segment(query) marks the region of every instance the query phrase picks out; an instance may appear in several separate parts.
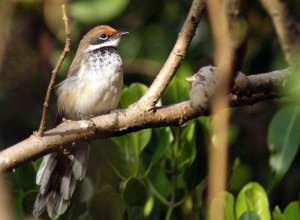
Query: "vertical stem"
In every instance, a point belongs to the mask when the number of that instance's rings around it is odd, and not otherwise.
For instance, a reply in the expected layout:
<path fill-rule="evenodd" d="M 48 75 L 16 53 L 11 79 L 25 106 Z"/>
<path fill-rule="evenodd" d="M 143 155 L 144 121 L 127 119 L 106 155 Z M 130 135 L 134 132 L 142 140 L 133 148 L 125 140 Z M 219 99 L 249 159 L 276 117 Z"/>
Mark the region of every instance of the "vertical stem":
<path fill-rule="evenodd" d="M 172 186 L 171 199 L 169 202 L 167 213 L 165 219 L 166 220 L 170 220 L 175 206 L 176 193 L 176 189 L 177 185 L 176 183 L 177 167 L 176 162 L 178 150 L 179 140 L 179 132 L 178 128 L 175 128 L 176 133 L 175 137 L 176 137 L 175 141 L 174 146 L 175 147 L 171 148 L 171 182 Z"/>
<path fill-rule="evenodd" d="M 16 220 L 16 216 L 13 214 L 15 213 L 11 206 L 12 205 L 12 201 L 5 179 L 5 174 L 4 176 L 1 172 L 0 175 L 0 207 L 1 219 L 10 220 Z"/>
<path fill-rule="evenodd" d="M 58 72 L 65 58 L 69 52 L 70 51 L 70 47 L 71 41 L 70 32 L 68 24 L 68 18 L 65 9 L 65 5 L 63 4 L 62 6 L 63 16 L 62 18 L 64 22 L 65 28 L 66 37 L 64 50 L 63 51 L 52 73 L 45 98 L 45 100 L 43 104 L 43 108 L 41 120 L 40 124 L 39 129 L 35 134 L 40 137 L 42 136 L 45 129 L 46 117 L 47 110 L 49 103 L 49 101 L 51 94 L 52 89 Z"/>
<path fill-rule="evenodd" d="M 214 61 L 217 66 L 216 73 L 216 80 L 217 84 L 214 96 L 212 100 L 212 114 L 216 116 L 213 119 L 213 127 L 211 137 L 211 142 L 209 151 L 208 184 L 208 199 L 207 204 L 206 219 L 211 220 L 217 219 L 222 220 L 224 219 L 224 213 L 225 201 L 221 201 L 216 207 L 211 208 L 211 203 L 215 196 L 219 193 L 226 190 L 227 169 L 228 151 L 228 143 L 227 139 L 228 135 L 229 119 L 229 110 L 228 112 L 229 102 L 228 95 L 231 82 L 234 78 L 235 73 L 234 70 L 236 54 L 236 47 L 229 28 L 228 14 L 225 0 L 211 0 L 207 2 L 208 12 L 212 29 L 214 40 L 215 49 L 214 52 Z"/>

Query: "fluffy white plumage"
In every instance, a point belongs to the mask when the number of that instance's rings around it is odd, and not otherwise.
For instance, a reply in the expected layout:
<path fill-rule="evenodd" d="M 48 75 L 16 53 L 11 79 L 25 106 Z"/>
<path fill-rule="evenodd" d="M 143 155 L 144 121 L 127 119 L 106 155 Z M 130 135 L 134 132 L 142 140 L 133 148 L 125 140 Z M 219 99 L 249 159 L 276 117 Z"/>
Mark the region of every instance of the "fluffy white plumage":
<path fill-rule="evenodd" d="M 106 50 L 100 50 L 96 53 L 92 52 L 88 52 L 88 59 L 93 59 L 93 62 L 81 61 L 83 62 L 77 74 L 75 74 L 60 83 L 57 90 L 58 98 L 58 106 L 59 112 L 68 116 L 68 118 L 75 119 L 85 117 L 89 117 L 93 115 L 99 115 L 109 111 L 117 106 L 120 96 L 123 83 L 123 79 L 122 62 L 120 57 L 117 52 L 116 54 L 111 47 Z M 100 55 L 101 59 L 98 59 Z"/>

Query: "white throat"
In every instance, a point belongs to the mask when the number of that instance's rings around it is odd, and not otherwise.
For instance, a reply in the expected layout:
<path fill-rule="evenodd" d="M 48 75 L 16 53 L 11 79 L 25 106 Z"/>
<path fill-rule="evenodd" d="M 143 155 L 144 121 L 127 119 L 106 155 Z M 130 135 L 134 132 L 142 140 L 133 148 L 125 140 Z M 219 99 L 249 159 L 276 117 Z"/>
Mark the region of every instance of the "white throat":
<path fill-rule="evenodd" d="M 111 40 L 100 44 L 94 45 L 90 45 L 85 51 L 87 52 L 95 50 L 103 47 L 107 47 L 109 46 L 113 47 L 117 47 L 120 41 L 120 38 L 116 38 L 118 39 Z"/>

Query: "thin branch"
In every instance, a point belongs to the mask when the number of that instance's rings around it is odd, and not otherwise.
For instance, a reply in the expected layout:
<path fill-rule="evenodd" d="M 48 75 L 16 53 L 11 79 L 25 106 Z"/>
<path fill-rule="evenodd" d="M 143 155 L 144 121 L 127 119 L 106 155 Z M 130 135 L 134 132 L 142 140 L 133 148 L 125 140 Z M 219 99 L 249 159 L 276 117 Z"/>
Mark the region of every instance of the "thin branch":
<path fill-rule="evenodd" d="M 200 20 L 202 11 L 203 11 L 205 4 L 205 0 L 194 0 L 192 4 L 189 12 L 180 32 L 176 42 L 169 56 L 164 65 L 158 74 L 147 92 L 141 99 L 138 103 L 141 105 L 146 106 L 148 111 L 152 111 L 154 109 L 157 102 L 168 85 L 175 74 L 175 73 L 185 56 L 192 40 Z"/>
<path fill-rule="evenodd" d="M 267 93 L 255 93 L 250 96 L 239 96 L 231 94 L 230 97 L 230 102 L 232 107 L 238 107 L 250 105 L 253 105 L 260 102 L 268 100 L 272 100 L 276 98 L 279 98 L 279 94 L 276 92 L 271 92 Z"/>
<path fill-rule="evenodd" d="M 138 108 L 133 105 L 123 110 L 118 110 L 106 115 L 95 117 L 90 120 L 74 121 L 68 121 L 61 124 L 55 128 L 45 132 L 43 137 L 32 136 L 0 152 L 0 170 L 11 170 L 22 164 L 35 159 L 48 153 L 60 150 L 64 148 L 72 148 L 74 142 L 89 139 L 104 138 L 113 136 L 117 136 L 136 131 L 148 128 L 171 126 L 182 126 L 188 121 L 202 115 L 208 115 L 209 109 L 200 110 L 192 107 L 189 100 L 181 103 L 159 108 L 154 112 L 148 112 L 142 108 Z M 283 81 L 282 74 L 288 77 L 291 73 L 285 69 L 281 71 L 271 72 L 272 77 L 268 77 L 266 73 L 262 75 L 260 80 L 258 74 L 253 82 L 252 87 L 255 88 L 257 83 L 262 88 L 263 83 L 273 89 L 275 85 L 283 85 Z M 231 106 L 239 106 L 241 99 L 244 104 L 253 104 L 259 101 L 271 98 L 268 94 L 262 93 L 258 101 L 254 96 L 237 96 L 239 95 L 230 96 Z M 241 85 L 251 81 L 248 76 L 244 80 L 246 81 L 240 81 Z M 278 74 L 278 79 L 272 74 Z M 254 98 L 255 102 L 252 101 Z"/>
<path fill-rule="evenodd" d="M 12 207 L 12 199 L 10 196 L 10 191 L 8 187 L 8 185 L 6 181 L 5 175 L 1 174 L 0 175 L 0 207 L 1 219 L 10 220 L 15 220 L 17 219 L 15 215 L 15 213 Z"/>
<path fill-rule="evenodd" d="M 299 63 L 300 47 L 300 30 L 299 25 L 293 17 L 289 11 L 287 6 L 283 0 L 260 0 L 263 6 L 271 18 L 276 31 L 286 60 L 289 65 L 293 65 L 294 64 Z"/>
<path fill-rule="evenodd" d="M 236 29 L 233 24 L 238 24 L 240 20 L 238 16 L 235 15 L 235 11 L 240 12 L 239 4 L 234 0 L 211 0 L 207 2 L 207 7 L 212 30 L 215 48 L 214 53 L 214 61 L 217 67 L 215 76 L 216 82 L 215 90 L 212 97 L 211 104 L 212 114 L 215 115 L 212 122 L 213 126 L 209 151 L 208 170 L 208 202 L 206 214 L 207 219 L 224 219 L 224 201 L 220 201 L 212 213 L 210 205 L 213 199 L 221 192 L 226 190 L 227 169 L 228 151 L 228 139 L 229 113 L 228 109 L 229 105 L 228 93 L 237 73 L 238 68 L 242 67 L 242 63 L 238 63 L 236 59 L 239 49 L 243 45 L 240 43 L 245 41 L 246 32 L 241 35 L 235 33 Z"/>
<path fill-rule="evenodd" d="M 286 83 L 286 80 L 289 75 L 291 75 L 291 70 L 292 69 L 289 68 L 278 71 L 274 71 L 267 73 L 262 73 L 262 74 L 246 76 L 246 75 L 240 72 L 239 73 L 235 81 L 235 84 L 232 90 L 233 93 L 238 94 L 243 94 L 248 95 L 246 94 L 261 93 L 267 93 L 279 87 L 284 87 Z"/>
<path fill-rule="evenodd" d="M 65 41 L 65 46 L 53 71 L 52 72 L 51 78 L 49 83 L 46 95 L 45 100 L 43 104 L 43 108 L 41 120 L 40 124 L 39 129 L 35 134 L 40 137 L 43 136 L 44 130 L 45 129 L 46 117 L 47 110 L 52 89 L 55 82 L 55 79 L 60 68 L 63 62 L 70 50 L 71 38 L 68 22 L 68 17 L 65 10 L 65 6 L 63 3 L 62 8 L 63 16 L 62 18 L 64 22 L 65 32 L 66 36 Z"/>

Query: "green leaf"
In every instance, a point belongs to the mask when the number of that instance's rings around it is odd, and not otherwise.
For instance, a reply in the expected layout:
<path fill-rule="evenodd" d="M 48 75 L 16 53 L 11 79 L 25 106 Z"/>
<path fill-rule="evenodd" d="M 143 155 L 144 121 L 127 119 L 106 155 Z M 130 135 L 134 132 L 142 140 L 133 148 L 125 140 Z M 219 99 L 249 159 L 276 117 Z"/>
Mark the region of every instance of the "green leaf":
<path fill-rule="evenodd" d="M 187 64 L 183 64 L 177 71 L 177 73 L 174 77 L 170 84 L 167 88 L 162 97 L 162 102 L 164 105 L 169 104 L 175 103 L 180 101 L 187 100 L 188 98 L 189 90 L 190 86 L 188 82 L 187 82 L 185 78 L 190 74 L 192 73 L 192 69 Z"/>
<path fill-rule="evenodd" d="M 77 20 L 84 23 L 97 23 L 101 22 L 101 23 L 112 19 L 117 16 L 125 9 L 129 2 L 128 0 L 103 0 L 99 1 L 93 0 L 95 1 L 80 1 L 72 2 L 69 7 L 70 12 L 71 16 L 75 18 Z"/>
<path fill-rule="evenodd" d="M 285 107 L 280 110 L 273 118 L 270 124 L 268 134 L 268 142 L 271 155 L 269 163 L 275 175 L 273 179 L 271 184 L 271 188 L 275 186 L 283 177 L 286 173 L 291 165 L 299 149 L 300 135 L 300 107 Z"/>
<path fill-rule="evenodd" d="M 130 178 L 127 182 L 124 190 L 123 197 L 124 200 L 127 205 L 134 206 L 139 206 L 144 204 L 146 200 L 146 190 L 144 185 L 139 179 L 135 178 Z"/>
<path fill-rule="evenodd" d="M 123 89 L 119 106 L 122 108 L 126 108 L 130 105 L 137 101 L 145 94 L 148 89 L 149 88 L 145 85 L 140 83 L 132 83 L 130 86 Z"/>
<path fill-rule="evenodd" d="M 140 154 L 149 142 L 151 138 L 152 134 L 152 129 L 145 129 L 140 131 L 131 133 L 123 136 L 112 138 L 113 142 L 123 149 L 125 153 L 126 160 L 131 170 L 132 175 L 135 176 L 137 175 L 140 167 Z M 144 85 L 139 83 L 133 83 L 127 88 L 123 89 L 122 97 L 120 103 L 120 108 L 126 108 L 131 104 L 135 102 L 146 92 L 148 88 Z"/>
<path fill-rule="evenodd" d="M 154 171 L 150 173 L 149 178 L 149 182 L 153 188 L 152 191 L 157 191 L 157 193 L 155 192 L 153 192 L 156 197 L 158 197 L 157 194 L 160 194 L 160 197 L 167 198 L 171 193 L 171 183 L 167 177 L 167 175 L 165 169 L 159 168 L 155 169 L 152 170 Z"/>
<path fill-rule="evenodd" d="M 299 201 L 294 201 L 296 202 L 292 202 L 285 208 L 284 213 L 283 213 L 286 219 L 287 220 L 299 220 L 300 218 L 300 206 Z"/>
<path fill-rule="evenodd" d="M 236 202 L 236 218 L 239 219 L 243 213 L 247 211 L 251 211 L 255 213 L 259 216 L 261 220 L 271 220 L 271 216 L 270 214 L 268 198 L 266 193 L 262 186 L 258 183 L 254 182 L 251 182 L 244 186 L 240 192 L 239 193 Z"/>
<path fill-rule="evenodd" d="M 18 180 L 21 188 L 24 192 L 26 192 L 30 190 L 34 189 L 37 187 L 35 181 L 35 176 L 36 174 L 32 163 L 26 163 L 28 164 L 24 164 L 17 170 L 16 175 L 18 176 Z"/>
<path fill-rule="evenodd" d="M 143 214 L 146 219 L 151 213 L 154 207 L 154 201 L 155 203 L 154 197 L 152 194 L 148 199 L 146 203 L 145 204 L 143 211 Z"/>
<path fill-rule="evenodd" d="M 123 136 L 112 138 L 113 142 L 116 144 L 125 151 L 125 159 L 127 162 L 131 170 L 131 174 L 135 176 L 137 175 L 140 168 L 140 154 L 151 139 L 152 131 L 151 129 L 147 129 L 137 132 L 128 134 Z"/>
<path fill-rule="evenodd" d="M 94 187 L 92 181 L 87 177 L 83 179 L 80 186 L 80 192 L 79 199 L 81 203 L 82 203 L 86 202 L 87 203 L 91 200 L 94 193 Z"/>
<path fill-rule="evenodd" d="M 155 150 L 153 154 L 151 163 L 154 164 L 155 164 L 164 156 L 167 149 L 174 138 L 170 128 L 158 128 L 160 129 L 155 129 L 155 131 L 157 138 L 157 145 L 155 146 Z"/>
<path fill-rule="evenodd" d="M 239 220 L 258 220 L 262 219 L 254 212 L 250 211 L 246 211 L 240 216 Z"/>
<path fill-rule="evenodd" d="M 24 212 L 28 214 L 31 214 L 32 212 L 32 204 L 34 204 L 35 200 L 37 195 L 35 191 L 28 191 L 23 195 L 22 202 L 22 207 Z"/>
<path fill-rule="evenodd" d="M 194 136 L 195 132 L 195 121 L 190 121 L 187 127 L 183 128 L 176 128 L 179 133 L 176 135 L 179 135 L 179 139 L 177 157 L 178 167 L 179 169 L 188 166 L 186 165 L 191 165 L 196 157 L 196 153 L 197 153 L 196 149 L 196 145 Z"/>
<path fill-rule="evenodd" d="M 273 211 L 272 214 L 272 219 L 275 220 L 286 220 L 286 219 L 282 213 L 281 212 L 280 208 L 277 206 L 276 206 Z"/>
<path fill-rule="evenodd" d="M 240 158 L 235 158 L 231 169 L 229 183 L 229 189 L 235 191 L 239 190 L 240 189 L 247 183 L 251 180 L 253 171 L 252 171 L 251 167 L 247 164 L 242 162 Z"/>
<path fill-rule="evenodd" d="M 234 198 L 232 194 L 228 192 L 221 192 L 223 193 L 219 193 L 212 201 L 210 208 L 210 215 L 211 219 L 217 219 L 214 217 L 215 211 L 221 205 L 225 206 L 224 207 L 225 215 L 225 220 L 235 220 L 234 209 Z"/>

